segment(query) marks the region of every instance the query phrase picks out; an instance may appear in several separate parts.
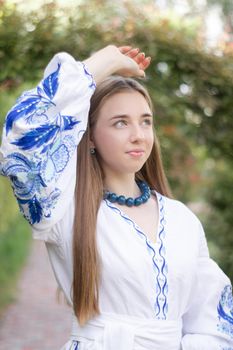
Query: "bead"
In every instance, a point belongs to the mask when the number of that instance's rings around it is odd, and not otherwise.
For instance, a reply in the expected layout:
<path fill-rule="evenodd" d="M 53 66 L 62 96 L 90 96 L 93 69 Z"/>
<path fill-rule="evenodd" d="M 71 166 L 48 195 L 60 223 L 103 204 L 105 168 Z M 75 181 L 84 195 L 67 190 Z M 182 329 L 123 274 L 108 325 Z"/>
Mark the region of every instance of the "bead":
<path fill-rule="evenodd" d="M 125 196 L 122 195 L 117 198 L 117 203 L 121 205 L 125 205 L 126 201 L 126 200 Z"/>
<path fill-rule="evenodd" d="M 137 206 L 141 205 L 143 202 L 142 198 L 141 197 L 137 197 L 134 201 L 134 205 Z"/>
<path fill-rule="evenodd" d="M 108 196 L 108 200 L 113 203 L 117 201 L 117 195 L 114 193 L 110 193 Z"/>
<path fill-rule="evenodd" d="M 145 195 L 142 195 L 140 198 L 142 199 L 143 203 L 145 203 L 148 199 L 149 198 Z"/>
<path fill-rule="evenodd" d="M 126 204 L 128 207 L 132 207 L 134 204 L 134 199 L 130 197 L 126 199 Z"/>
<path fill-rule="evenodd" d="M 124 195 L 117 196 L 115 193 L 108 191 L 104 191 L 104 193 L 103 198 L 108 200 L 113 203 L 117 202 L 118 204 L 123 205 L 127 205 L 128 207 L 137 206 L 147 202 L 150 197 L 151 194 L 150 189 L 146 182 L 140 181 L 137 180 L 136 182 L 141 192 L 141 196 L 134 199 L 130 197 L 126 199 Z"/>

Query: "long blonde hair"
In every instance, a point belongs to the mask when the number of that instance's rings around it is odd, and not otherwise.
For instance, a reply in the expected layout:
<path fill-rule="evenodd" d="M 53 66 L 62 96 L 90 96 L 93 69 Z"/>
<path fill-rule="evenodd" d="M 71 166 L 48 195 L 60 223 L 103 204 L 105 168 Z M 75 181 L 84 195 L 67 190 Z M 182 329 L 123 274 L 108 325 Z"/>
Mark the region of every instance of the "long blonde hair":
<path fill-rule="evenodd" d="M 80 324 L 84 324 L 91 318 L 99 313 L 99 284 L 101 271 L 96 239 L 96 228 L 97 216 L 101 201 L 103 197 L 103 172 L 97 155 L 90 155 L 90 144 L 91 132 L 97 120 L 99 111 L 104 102 L 111 96 L 117 93 L 127 91 L 136 91 L 142 94 L 148 103 L 149 107 L 153 110 L 151 99 L 146 89 L 140 83 L 133 79 L 117 76 L 113 76 L 106 79 L 98 85 L 95 92 L 92 97 L 89 115 L 88 127 L 79 145 L 78 151 L 77 168 L 76 193 L 76 201 L 74 225 L 73 240 L 73 304 L 74 312 Z M 140 171 L 136 173 L 136 179 L 146 180 L 150 187 L 167 196 L 171 196 L 167 180 L 165 176 L 161 159 L 159 144 L 155 133 L 154 143 L 151 154 Z"/>

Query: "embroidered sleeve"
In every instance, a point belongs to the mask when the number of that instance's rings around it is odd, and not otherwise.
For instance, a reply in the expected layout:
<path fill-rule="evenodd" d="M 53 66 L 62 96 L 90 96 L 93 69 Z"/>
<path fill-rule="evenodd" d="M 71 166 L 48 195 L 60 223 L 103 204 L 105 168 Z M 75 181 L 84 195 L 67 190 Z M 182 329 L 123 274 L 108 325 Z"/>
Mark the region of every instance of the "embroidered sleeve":
<path fill-rule="evenodd" d="M 23 93 L 6 117 L 2 137 L 2 145 L 0 149 L 0 174 L 9 177 L 21 211 L 30 224 L 39 229 L 44 229 L 56 222 L 63 216 L 66 208 L 73 198 L 75 185 L 76 149 L 86 128 L 91 96 L 95 88 L 95 83 L 83 63 L 75 61 L 71 56 L 65 53 L 61 53 L 54 56 L 45 71 L 44 78 L 35 89 Z"/>
<path fill-rule="evenodd" d="M 200 254 L 198 264 L 197 276 L 190 300 L 190 305 L 187 312 L 183 318 L 183 329 L 182 350 L 233 350 L 233 306 L 232 289 L 230 281 L 219 267 L 209 256 L 208 250 L 204 233 L 201 227 L 201 237 Z"/>

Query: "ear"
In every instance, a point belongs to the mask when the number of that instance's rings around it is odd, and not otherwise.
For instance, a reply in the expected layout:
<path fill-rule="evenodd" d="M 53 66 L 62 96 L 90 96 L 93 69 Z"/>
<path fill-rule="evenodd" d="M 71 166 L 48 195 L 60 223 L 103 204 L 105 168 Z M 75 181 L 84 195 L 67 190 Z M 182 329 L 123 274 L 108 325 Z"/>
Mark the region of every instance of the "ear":
<path fill-rule="evenodd" d="M 93 136 L 93 130 L 90 130 L 89 137 L 89 147 L 91 148 L 95 148 L 94 137 L 93 138 L 94 134 Z"/>
<path fill-rule="evenodd" d="M 89 143 L 89 148 L 95 148 L 95 145 L 93 140 L 91 139 Z"/>

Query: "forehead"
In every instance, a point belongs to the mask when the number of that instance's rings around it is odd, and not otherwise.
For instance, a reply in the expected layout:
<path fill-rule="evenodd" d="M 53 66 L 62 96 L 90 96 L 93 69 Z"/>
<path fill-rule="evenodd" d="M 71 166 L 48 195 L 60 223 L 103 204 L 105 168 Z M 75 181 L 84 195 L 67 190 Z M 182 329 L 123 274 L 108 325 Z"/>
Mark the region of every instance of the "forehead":
<path fill-rule="evenodd" d="M 137 91 L 132 91 L 128 90 L 123 92 L 119 92 L 110 96 L 106 98 L 101 107 L 99 111 L 99 116 L 107 114 L 107 115 L 122 114 L 136 114 L 151 113 L 151 110 L 147 101 L 143 95 Z"/>

